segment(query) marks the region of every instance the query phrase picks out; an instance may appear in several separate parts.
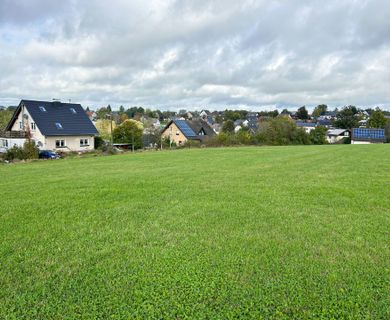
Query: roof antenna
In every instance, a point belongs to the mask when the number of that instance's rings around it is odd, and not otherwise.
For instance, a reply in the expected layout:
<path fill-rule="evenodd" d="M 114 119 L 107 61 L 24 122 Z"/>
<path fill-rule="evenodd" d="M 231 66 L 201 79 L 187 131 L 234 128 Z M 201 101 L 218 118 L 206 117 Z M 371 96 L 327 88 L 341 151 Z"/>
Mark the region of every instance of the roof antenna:
<path fill-rule="evenodd" d="M 52 101 L 56 102 L 60 102 L 62 100 L 55 98 L 53 98 Z"/>

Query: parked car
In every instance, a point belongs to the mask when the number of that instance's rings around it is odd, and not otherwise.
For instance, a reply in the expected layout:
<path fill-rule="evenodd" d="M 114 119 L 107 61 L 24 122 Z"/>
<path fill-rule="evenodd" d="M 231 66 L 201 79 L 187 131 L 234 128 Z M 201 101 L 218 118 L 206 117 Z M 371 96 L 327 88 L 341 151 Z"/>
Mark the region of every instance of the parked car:
<path fill-rule="evenodd" d="M 59 159 L 61 158 L 60 155 L 53 151 L 47 150 L 43 150 L 39 152 L 39 158 L 42 159 Z"/>

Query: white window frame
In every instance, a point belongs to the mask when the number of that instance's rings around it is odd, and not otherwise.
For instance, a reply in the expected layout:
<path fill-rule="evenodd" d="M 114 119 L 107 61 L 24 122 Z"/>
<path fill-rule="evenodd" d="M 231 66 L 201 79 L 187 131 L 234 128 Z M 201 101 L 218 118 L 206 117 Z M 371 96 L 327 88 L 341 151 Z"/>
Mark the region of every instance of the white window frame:
<path fill-rule="evenodd" d="M 89 139 L 87 138 L 81 138 L 80 141 L 80 147 L 88 147 L 89 145 Z"/>
<path fill-rule="evenodd" d="M 58 148 L 65 148 L 66 146 L 66 141 L 63 139 L 57 139 L 59 140 L 55 140 L 55 147 Z"/>
<path fill-rule="evenodd" d="M 19 129 L 23 129 L 23 123 L 21 120 L 19 123 Z"/>
<path fill-rule="evenodd" d="M 43 112 L 47 112 L 45 107 L 43 106 L 39 106 L 40 111 Z"/>
<path fill-rule="evenodd" d="M 36 123 L 32 122 L 31 123 L 31 130 L 35 131 L 36 129 Z"/>
<path fill-rule="evenodd" d="M 77 114 L 77 112 L 75 108 L 70 108 L 71 113 L 73 114 Z"/>
<path fill-rule="evenodd" d="M 55 125 L 58 130 L 62 130 L 63 128 L 62 124 L 58 122 L 56 123 L 55 124 Z"/>

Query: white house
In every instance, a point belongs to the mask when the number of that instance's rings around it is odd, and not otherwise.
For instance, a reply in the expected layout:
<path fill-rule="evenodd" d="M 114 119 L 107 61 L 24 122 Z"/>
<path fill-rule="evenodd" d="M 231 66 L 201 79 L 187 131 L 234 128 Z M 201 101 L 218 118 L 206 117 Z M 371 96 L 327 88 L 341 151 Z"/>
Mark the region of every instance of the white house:
<path fill-rule="evenodd" d="M 338 142 L 345 138 L 349 137 L 350 135 L 350 131 L 346 129 L 332 129 L 327 131 L 327 139 L 328 143 L 333 144 Z"/>
<path fill-rule="evenodd" d="M 22 100 L 19 105 L 7 126 L 5 133 L 1 134 L 0 139 L 4 149 L 23 144 L 26 139 L 30 139 L 36 142 L 37 146 L 42 150 L 71 151 L 88 151 L 94 149 L 94 137 L 98 132 L 80 104 L 62 103 L 58 101 L 51 102 L 27 100 Z"/>
<path fill-rule="evenodd" d="M 300 121 L 296 121 L 296 126 L 304 129 L 307 134 L 308 132 L 308 134 L 313 130 L 316 128 L 316 123 L 304 122 Z"/>

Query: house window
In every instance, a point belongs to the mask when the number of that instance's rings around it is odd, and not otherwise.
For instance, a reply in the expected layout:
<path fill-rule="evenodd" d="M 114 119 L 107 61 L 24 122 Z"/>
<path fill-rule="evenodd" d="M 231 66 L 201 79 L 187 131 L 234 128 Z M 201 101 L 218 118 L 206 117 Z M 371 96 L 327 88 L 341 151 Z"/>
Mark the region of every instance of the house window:
<path fill-rule="evenodd" d="M 180 135 L 179 131 L 177 131 L 176 134 L 178 137 Z"/>
<path fill-rule="evenodd" d="M 34 130 L 35 132 L 36 128 L 36 124 L 33 122 L 31 122 L 31 130 Z"/>
<path fill-rule="evenodd" d="M 46 111 L 45 107 L 41 106 L 39 106 L 40 111 L 42 112 L 46 112 Z"/>
<path fill-rule="evenodd" d="M 55 123 L 57 129 L 63 129 L 62 124 L 60 123 Z"/>
<path fill-rule="evenodd" d="M 77 114 L 76 110 L 74 108 L 70 108 L 71 113 L 76 114 Z"/>
<path fill-rule="evenodd" d="M 205 134 L 205 132 L 202 128 L 201 131 L 199 133 L 200 136 L 204 136 Z"/>
<path fill-rule="evenodd" d="M 56 148 L 64 148 L 65 146 L 65 140 L 56 140 Z"/>
<path fill-rule="evenodd" d="M 22 129 L 23 129 L 23 123 L 21 122 L 19 122 L 19 128 Z"/>
<path fill-rule="evenodd" d="M 0 147 L 7 148 L 8 146 L 8 140 L 4 139 L 0 139 Z"/>
<path fill-rule="evenodd" d="M 80 139 L 80 147 L 90 146 L 89 145 L 89 139 Z"/>

